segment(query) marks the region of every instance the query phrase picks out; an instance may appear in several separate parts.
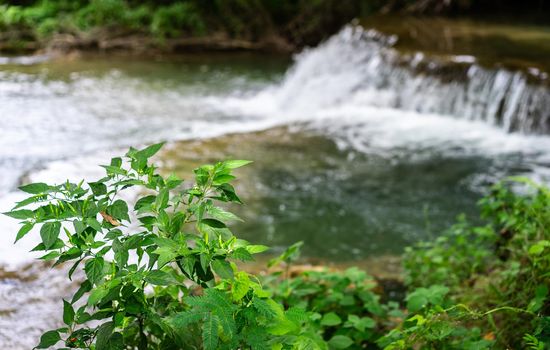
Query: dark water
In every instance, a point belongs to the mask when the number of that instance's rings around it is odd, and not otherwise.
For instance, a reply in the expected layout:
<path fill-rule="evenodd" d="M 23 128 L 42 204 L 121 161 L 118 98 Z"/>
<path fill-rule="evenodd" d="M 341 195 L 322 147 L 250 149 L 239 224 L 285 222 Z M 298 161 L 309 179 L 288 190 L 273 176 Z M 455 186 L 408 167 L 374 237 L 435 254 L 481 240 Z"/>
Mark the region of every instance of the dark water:
<path fill-rule="evenodd" d="M 447 157 L 435 155 L 421 160 L 390 158 L 339 148 L 335 142 L 310 131 L 293 131 L 286 128 L 277 128 L 265 132 L 232 135 L 210 140 L 178 143 L 174 145 L 163 156 L 171 170 L 188 179 L 193 167 L 203 162 L 213 162 L 220 159 L 235 158 L 253 160 L 253 164 L 239 171 L 240 177 L 237 188 L 246 205 L 232 207 L 246 222 L 234 225 L 233 229 L 238 236 L 251 241 L 273 246 L 276 252 L 297 241 L 304 240 L 304 255 L 331 261 L 360 260 L 379 255 L 401 253 L 403 248 L 421 239 L 429 239 L 438 235 L 451 225 L 461 212 L 474 219 L 477 212 L 476 203 L 482 191 L 493 180 L 486 175 L 503 166 L 498 160 L 481 157 Z M 509 175 L 521 169 L 508 169 Z"/>

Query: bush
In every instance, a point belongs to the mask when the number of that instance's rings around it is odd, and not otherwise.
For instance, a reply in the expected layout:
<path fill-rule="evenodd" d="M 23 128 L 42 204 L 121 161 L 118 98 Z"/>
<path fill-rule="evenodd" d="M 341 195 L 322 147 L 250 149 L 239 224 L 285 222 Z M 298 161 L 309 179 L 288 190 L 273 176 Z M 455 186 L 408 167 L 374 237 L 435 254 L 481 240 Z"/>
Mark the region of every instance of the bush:
<path fill-rule="evenodd" d="M 126 24 L 126 15 L 129 11 L 129 8 L 124 0 L 91 0 L 87 6 L 83 7 L 75 13 L 74 20 L 78 27 L 82 29 L 87 29 L 100 26 L 111 25 L 116 25 L 114 24 L 122 25 Z"/>
<path fill-rule="evenodd" d="M 217 206 L 219 202 L 242 203 L 229 182 L 234 181 L 233 170 L 250 162 L 236 160 L 201 166 L 195 170 L 195 183 L 182 187 L 182 180 L 173 175 L 163 178 L 148 161 L 163 145 L 157 144 L 141 150 L 130 149 L 124 158 L 112 158 L 110 165 L 104 165 L 106 176 L 94 182 L 66 183 L 59 185 L 32 183 L 19 188 L 32 196 L 20 202 L 6 215 L 23 221 L 16 240 L 39 228 L 41 243 L 32 250 L 46 253 L 39 259 L 60 264 L 73 264 L 68 273 L 69 280 L 77 269 L 83 269 L 86 277 L 70 301 L 63 300 L 63 320 L 66 326 L 46 332 L 41 338 L 37 348 L 47 348 L 62 342 L 67 348 L 104 349 L 177 349 L 195 346 L 207 349 L 264 348 L 287 349 L 297 346 L 310 349 L 323 349 L 327 347 L 320 337 L 311 330 L 305 311 L 297 307 L 284 310 L 257 281 L 256 277 L 237 269 L 234 260 L 251 261 L 254 254 L 264 251 L 267 247 L 250 244 L 233 236 L 226 222 L 239 219 L 235 215 Z M 120 194 L 131 188 L 139 194 L 132 210 Z M 92 320 L 100 322 L 97 328 L 89 325 Z"/>
<path fill-rule="evenodd" d="M 186 31 L 195 34 L 203 34 L 205 31 L 205 25 L 200 14 L 192 3 L 183 2 L 185 3 L 178 2 L 171 5 L 158 8 L 155 12 L 153 16 L 150 29 L 153 34 L 159 37 L 175 37 Z"/>
<path fill-rule="evenodd" d="M 282 303 L 287 307 L 298 307 L 309 311 L 309 316 L 314 327 L 328 343 L 331 348 L 340 349 L 361 349 L 374 342 L 395 325 L 397 320 L 404 316 L 396 302 L 391 302 L 387 305 L 380 302 L 380 296 L 373 291 L 378 285 L 372 278 L 357 268 L 353 267 L 343 271 L 306 271 L 294 278 L 274 279 L 268 285 L 273 293 L 274 299 Z"/>
<path fill-rule="evenodd" d="M 550 347 L 550 303 L 548 298 L 550 261 L 550 192 L 548 188 L 533 183 L 526 179 L 516 179 L 512 182 L 503 182 L 493 187 L 490 194 L 480 201 L 482 216 L 489 223 L 484 226 L 473 226 L 466 223 L 463 219 L 448 232 L 433 242 L 421 243 L 407 250 L 404 259 L 406 281 L 411 288 L 429 286 L 434 283 L 443 284 L 450 288 L 449 297 L 455 306 L 446 305 L 427 311 L 433 321 L 460 322 L 467 327 L 474 325 L 467 334 L 477 334 L 480 328 L 486 339 L 494 341 L 497 348 L 522 348 L 535 340 Z M 518 190 L 518 184 L 528 185 Z M 423 327 L 430 323 L 424 320 Z M 463 339 L 459 337 L 458 346 Z"/>

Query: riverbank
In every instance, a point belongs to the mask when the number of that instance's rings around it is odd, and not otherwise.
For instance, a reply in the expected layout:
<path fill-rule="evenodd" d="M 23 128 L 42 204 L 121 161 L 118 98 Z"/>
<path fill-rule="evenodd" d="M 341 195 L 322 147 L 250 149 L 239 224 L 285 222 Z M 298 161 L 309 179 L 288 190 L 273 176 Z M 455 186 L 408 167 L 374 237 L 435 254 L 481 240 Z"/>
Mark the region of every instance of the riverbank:
<path fill-rule="evenodd" d="M 64 56 L 76 53 L 126 53 L 144 57 L 161 54 L 172 54 L 198 52 L 238 52 L 247 51 L 286 54 L 296 51 L 297 47 L 287 41 L 284 37 L 277 35 L 270 35 L 257 40 L 251 40 L 229 37 L 227 33 L 220 32 L 198 37 L 193 36 L 163 39 L 156 38 L 144 33 L 122 30 L 112 30 L 108 28 L 98 28 L 90 32 L 56 34 L 44 40 L 21 41 L 15 40 L 0 40 L 0 51 L 9 54 L 48 54 L 54 56 Z"/>
<path fill-rule="evenodd" d="M 121 50 L 133 52 L 144 52 L 151 51 L 167 53 L 197 51 L 233 51 L 296 52 L 307 46 L 314 46 L 338 31 L 343 25 L 355 19 L 366 18 L 376 14 L 395 14 L 431 15 L 485 19 L 507 18 L 516 21 L 523 19 L 530 23 L 546 23 L 545 16 L 550 7 L 536 0 L 519 3 L 508 1 L 479 0 L 465 2 L 456 0 L 401 0 L 385 1 L 333 0 L 301 1 L 236 1 L 165 0 L 161 2 L 121 0 L 82 0 L 74 1 L 52 0 L 41 1 L 37 0 L 19 1 L 3 1 L 0 7 L 0 53 L 25 53 L 84 50 L 91 51 L 110 51 Z"/>
<path fill-rule="evenodd" d="M 334 33 L 354 18 L 371 12 L 358 1 L 346 1 L 342 4 L 331 0 L 318 1 L 313 4 L 309 2 L 256 2 L 228 1 L 218 2 L 186 0 L 136 3 L 125 0 L 68 1 L 31 1 L 23 5 L 0 5 L 0 52 L 19 53 L 23 52 L 89 50 L 109 51 L 118 50 L 137 51 L 184 52 L 201 50 L 212 51 L 246 51 L 293 52 L 305 46 L 313 46 Z"/>

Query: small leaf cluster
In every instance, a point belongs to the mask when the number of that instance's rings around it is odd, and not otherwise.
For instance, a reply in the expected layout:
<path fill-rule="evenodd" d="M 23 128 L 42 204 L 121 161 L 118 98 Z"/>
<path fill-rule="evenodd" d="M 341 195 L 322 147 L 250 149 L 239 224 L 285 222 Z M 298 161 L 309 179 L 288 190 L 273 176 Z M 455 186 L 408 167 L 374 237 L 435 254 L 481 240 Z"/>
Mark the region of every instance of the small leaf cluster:
<path fill-rule="evenodd" d="M 305 271 L 294 277 L 285 276 L 280 272 L 271 273 L 268 284 L 276 300 L 289 307 L 302 309 L 308 311 L 308 316 L 313 325 L 326 341 L 331 349 L 361 349 L 369 344 L 373 344 L 389 328 L 395 325 L 391 318 L 399 319 L 402 315 L 397 302 L 381 303 L 380 296 L 374 290 L 378 285 L 367 273 L 355 267 L 342 271 Z M 287 262 L 296 260 L 296 245 L 292 246 L 278 258 L 273 259 L 272 262 Z"/>
<path fill-rule="evenodd" d="M 131 148 L 123 157 L 114 157 L 108 165 L 103 165 L 105 176 L 97 181 L 51 185 L 43 183 L 28 184 L 19 188 L 30 195 L 5 214 L 21 221 L 21 228 L 17 234 L 16 241 L 35 231 L 39 231 L 41 242 L 32 250 L 45 252 L 40 259 L 68 266 L 68 280 L 78 270 L 84 272 L 84 279 L 70 300 L 63 300 L 63 327 L 45 332 L 36 348 L 48 348 L 55 345 L 62 349 L 74 348 L 103 350 L 135 348 L 140 349 L 180 349 L 184 348 L 223 349 L 287 349 L 294 348 L 323 349 L 327 347 L 318 335 L 310 331 L 304 311 L 296 308 L 286 310 L 272 299 L 256 277 L 238 269 L 235 261 L 253 261 L 253 255 L 265 251 L 268 247 L 251 244 L 234 236 L 228 225 L 230 221 L 241 220 L 219 203 L 242 203 L 231 183 L 235 178 L 233 171 L 251 162 L 240 160 L 232 160 L 202 166 L 194 170 L 195 182 L 185 183 L 175 175 L 163 176 L 149 160 L 161 149 L 162 144 L 155 144 L 140 150 Z M 130 195 L 138 196 L 133 202 L 124 200 Z"/>

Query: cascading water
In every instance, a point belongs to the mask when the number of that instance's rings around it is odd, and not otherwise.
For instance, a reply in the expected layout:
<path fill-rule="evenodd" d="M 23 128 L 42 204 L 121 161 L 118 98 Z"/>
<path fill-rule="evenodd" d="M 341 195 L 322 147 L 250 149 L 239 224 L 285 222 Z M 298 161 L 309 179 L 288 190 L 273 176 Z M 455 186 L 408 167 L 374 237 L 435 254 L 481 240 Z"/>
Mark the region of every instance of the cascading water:
<path fill-rule="evenodd" d="M 533 69 L 530 74 L 518 71 L 484 68 L 476 64 L 473 56 L 456 56 L 445 59 L 426 58 L 422 53 L 412 54 L 401 54 L 392 47 L 398 37 L 383 35 L 374 30 L 366 30 L 359 26 L 350 25 L 319 47 L 305 51 L 296 57 L 296 64 L 288 73 L 282 83 L 259 94 L 251 101 L 248 111 L 254 112 L 254 105 L 260 106 L 262 114 L 270 107 L 272 112 L 282 112 L 294 114 L 310 114 L 314 111 L 341 105 L 366 106 L 393 108 L 425 114 L 436 114 L 476 121 L 483 121 L 500 127 L 508 132 L 519 132 L 531 134 L 550 134 L 550 90 L 545 82 L 546 74 Z"/>

